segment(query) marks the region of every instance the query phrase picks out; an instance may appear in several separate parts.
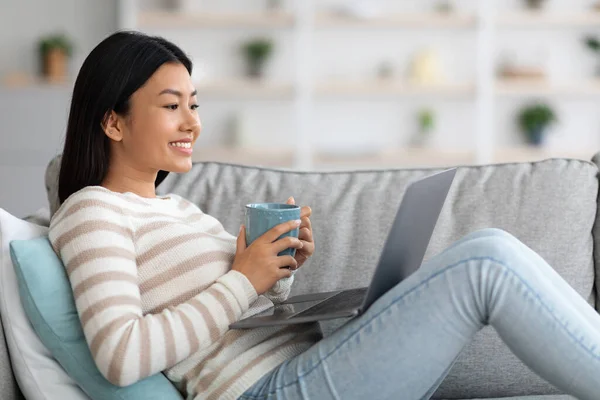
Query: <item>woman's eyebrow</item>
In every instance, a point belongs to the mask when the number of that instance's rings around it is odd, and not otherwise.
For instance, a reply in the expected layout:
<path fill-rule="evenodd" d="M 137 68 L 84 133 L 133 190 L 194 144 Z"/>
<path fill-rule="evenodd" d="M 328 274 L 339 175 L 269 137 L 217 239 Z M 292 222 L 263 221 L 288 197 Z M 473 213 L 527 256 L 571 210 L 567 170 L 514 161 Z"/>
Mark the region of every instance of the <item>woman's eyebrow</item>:
<path fill-rule="evenodd" d="M 182 92 L 179 91 L 174 89 L 163 89 L 159 94 L 159 96 L 165 94 L 170 94 L 174 95 L 178 97 L 182 97 L 183 96 Z M 194 90 L 194 91 L 190 93 L 190 97 L 192 97 L 196 95 L 197 94 L 197 90 Z"/>

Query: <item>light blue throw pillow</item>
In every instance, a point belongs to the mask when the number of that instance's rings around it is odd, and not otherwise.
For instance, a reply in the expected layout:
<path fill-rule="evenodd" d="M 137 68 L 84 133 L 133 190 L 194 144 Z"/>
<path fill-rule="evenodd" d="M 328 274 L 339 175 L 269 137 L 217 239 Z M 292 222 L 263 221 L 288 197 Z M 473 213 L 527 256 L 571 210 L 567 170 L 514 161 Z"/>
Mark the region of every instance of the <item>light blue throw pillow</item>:
<path fill-rule="evenodd" d="M 29 240 L 15 240 L 10 243 L 10 251 L 18 281 L 20 297 L 26 314 L 41 341 L 49 350 L 65 370 L 93 400 L 131 399 L 180 400 L 182 396 L 163 374 L 159 373 L 126 387 L 119 387 L 112 384 L 105 379 L 97 368 L 85 339 L 75 305 L 71 287 L 62 262 L 53 250 L 47 236 Z"/>

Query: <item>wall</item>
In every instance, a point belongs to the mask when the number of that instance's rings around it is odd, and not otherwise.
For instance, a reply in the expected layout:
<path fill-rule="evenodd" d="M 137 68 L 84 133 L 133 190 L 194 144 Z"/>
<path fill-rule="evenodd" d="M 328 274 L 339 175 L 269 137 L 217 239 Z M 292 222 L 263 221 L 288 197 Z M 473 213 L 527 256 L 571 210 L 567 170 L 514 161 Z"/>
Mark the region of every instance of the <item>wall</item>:
<path fill-rule="evenodd" d="M 0 85 L 0 207 L 18 216 L 24 216 L 42 207 L 47 207 L 43 178 L 45 167 L 49 160 L 61 150 L 72 88 L 35 86 L 23 88 L 7 88 Z M 36 73 L 38 66 L 36 44 L 38 37 L 63 30 L 74 38 L 76 46 L 70 68 L 74 75 L 87 54 L 99 41 L 117 27 L 117 0 L 22 0 L 16 1 L 0 0 L 0 80 L 7 74 L 17 71 Z"/>

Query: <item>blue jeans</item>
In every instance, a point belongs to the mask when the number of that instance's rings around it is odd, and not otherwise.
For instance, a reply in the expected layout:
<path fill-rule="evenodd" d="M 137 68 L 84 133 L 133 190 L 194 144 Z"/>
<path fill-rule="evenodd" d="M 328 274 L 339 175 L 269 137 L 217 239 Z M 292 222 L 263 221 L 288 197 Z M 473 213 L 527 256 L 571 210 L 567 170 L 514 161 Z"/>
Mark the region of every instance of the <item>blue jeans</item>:
<path fill-rule="evenodd" d="M 580 399 L 600 399 L 600 315 L 536 253 L 508 233 L 497 229 L 484 229 L 468 235 L 422 265 L 418 271 L 383 295 L 361 316 L 353 319 L 300 355 L 283 363 L 256 382 L 240 399 L 344 399 L 428 399 L 435 392 L 461 351 L 484 325 L 492 325 L 505 343 L 529 368 L 564 392 Z"/>

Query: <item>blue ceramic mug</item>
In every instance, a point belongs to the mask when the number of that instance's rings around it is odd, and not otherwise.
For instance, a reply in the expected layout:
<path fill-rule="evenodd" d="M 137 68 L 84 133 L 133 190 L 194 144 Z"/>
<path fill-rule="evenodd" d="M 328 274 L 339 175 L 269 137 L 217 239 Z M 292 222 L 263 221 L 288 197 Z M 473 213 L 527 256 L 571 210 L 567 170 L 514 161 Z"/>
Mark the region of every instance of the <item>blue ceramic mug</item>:
<path fill-rule="evenodd" d="M 248 246 L 256 239 L 275 226 L 287 221 L 300 219 L 300 207 L 296 205 L 281 203 L 253 203 L 245 206 L 245 214 L 246 244 Z M 299 237 L 299 227 L 281 235 L 277 240 L 287 236 Z M 295 256 L 296 248 L 289 248 L 277 254 L 280 255 L 288 255 Z"/>

